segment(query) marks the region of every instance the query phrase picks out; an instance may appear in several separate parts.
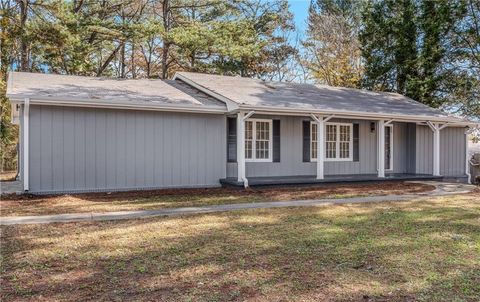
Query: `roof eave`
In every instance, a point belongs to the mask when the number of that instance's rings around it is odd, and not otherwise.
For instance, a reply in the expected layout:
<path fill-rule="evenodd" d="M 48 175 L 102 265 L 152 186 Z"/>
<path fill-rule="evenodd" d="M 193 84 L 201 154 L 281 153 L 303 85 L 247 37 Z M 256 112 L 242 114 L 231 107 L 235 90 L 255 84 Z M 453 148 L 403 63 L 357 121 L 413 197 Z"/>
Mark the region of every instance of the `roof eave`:
<path fill-rule="evenodd" d="M 258 113 L 264 113 L 300 115 L 308 116 L 313 113 L 314 114 L 334 115 L 340 117 L 354 118 L 357 117 L 370 118 L 375 120 L 380 119 L 388 119 L 421 122 L 429 121 L 434 122 L 439 122 L 450 123 L 458 125 L 474 127 L 480 127 L 479 123 L 468 121 L 463 121 L 458 118 L 452 117 L 440 117 L 417 115 L 386 114 L 357 111 L 347 111 L 325 110 L 310 109 L 286 108 L 266 106 L 260 106 L 240 105 L 237 111 L 240 110 L 254 111 Z"/>
<path fill-rule="evenodd" d="M 226 113 L 226 109 L 218 107 L 206 106 L 197 107 L 193 106 L 173 105 L 160 104 L 156 105 L 150 104 L 143 104 L 139 102 L 123 102 L 107 100 L 96 100 L 76 98 L 54 97 L 40 97 L 27 95 L 11 94 L 12 93 L 6 95 L 9 97 L 11 103 L 23 104 L 25 99 L 28 98 L 31 105 L 47 105 L 58 106 L 81 107 L 95 108 L 118 109 L 143 110 L 162 111 L 182 112 L 191 113 L 207 113 L 222 114 Z"/>

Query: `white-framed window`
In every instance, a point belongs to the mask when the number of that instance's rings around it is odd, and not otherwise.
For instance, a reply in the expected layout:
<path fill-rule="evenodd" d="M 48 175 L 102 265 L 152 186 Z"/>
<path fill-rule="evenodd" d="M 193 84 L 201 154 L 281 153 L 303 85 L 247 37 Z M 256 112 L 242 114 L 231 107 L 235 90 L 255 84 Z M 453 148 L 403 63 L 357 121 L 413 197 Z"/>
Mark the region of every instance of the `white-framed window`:
<path fill-rule="evenodd" d="M 353 124 L 349 123 L 325 123 L 325 152 L 324 161 L 353 161 Z M 317 124 L 311 121 L 311 161 L 317 161 L 317 148 L 318 144 L 317 137 Z"/>
<path fill-rule="evenodd" d="M 272 161 L 272 143 L 273 139 L 272 124 L 272 120 L 264 119 L 249 119 L 245 121 L 245 157 L 246 161 Z"/>

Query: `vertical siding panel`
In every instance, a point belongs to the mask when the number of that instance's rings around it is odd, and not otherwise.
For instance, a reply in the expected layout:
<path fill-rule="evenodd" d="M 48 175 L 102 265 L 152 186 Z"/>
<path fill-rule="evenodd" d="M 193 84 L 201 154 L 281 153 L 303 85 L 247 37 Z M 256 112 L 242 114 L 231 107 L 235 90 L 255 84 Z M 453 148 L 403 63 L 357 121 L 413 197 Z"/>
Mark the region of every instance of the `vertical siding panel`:
<path fill-rule="evenodd" d="M 171 187 L 177 179 L 174 173 L 174 166 L 178 167 L 177 163 L 175 160 L 175 156 L 180 152 L 179 147 L 178 129 L 178 125 L 175 119 L 172 119 L 168 113 L 164 113 L 165 118 L 163 123 L 165 139 L 164 143 L 165 157 L 165 168 L 166 184 Z"/>
<path fill-rule="evenodd" d="M 107 166 L 106 145 L 108 140 L 107 135 L 107 111 L 101 110 L 103 111 L 97 110 L 99 111 L 94 111 L 95 117 L 95 156 L 95 168 L 96 180 L 95 187 L 101 189 L 107 188 Z"/>
<path fill-rule="evenodd" d="M 42 186 L 41 185 L 41 148 L 40 148 L 42 140 L 41 123 L 41 106 L 31 106 L 30 109 L 29 134 L 29 138 L 30 150 L 37 150 L 37 152 L 30 151 L 27 159 L 25 159 L 29 161 L 29 179 L 30 191 L 41 190 Z"/>
<path fill-rule="evenodd" d="M 185 185 L 189 183 L 189 175 L 188 177 L 190 162 L 190 158 L 188 157 L 189 149 L 189 140 L 191 133 L 189 133 L 189 123 L 193 117 L 187 119 L 182 114 L 181 123 L 181 131 L 180 135 L 181 139 L 181 150 L 180 167 L 181 173 L 180 180 L 182 185 Z"/>
<path fill-rule="evenodd" d="M 95 160 L 96 154 L 96 124 L 95 111 L 91 109 L 85 109 L 85 148 L 86 152 L 85 163 L 86 178 L 85 182 L 86 184 L 86 188 L 95 188 L 97 183 L 96 174 Z"/>
<path fill-rule="evenodd" d="M 154 187 L 154 139 L 155 141 L 154 134 L 154 123 L 153 114 L 155 113 L 149 112 L 145 112 L 145 186 L 150 187 Z"/>
<path fill-rule="evenodd" d="M 41 159 L 41 178 L 40 182 L 42 187 L 46 190 L 53 190 L 53 166 L 52 137 L 53 131 L 52 116 L 52 111 L 47 109 L 44 111 L 42 107 L 41 114 L 41 120 L 40 127 L 42 135 L 41 144 Z"/>
<path fill-rule="evenodd" d="M 112 110 L 108 110 L 106 113 L 106 134 L 105 159 L 106 163 L 105 180 L 107 188 L 115 188 L 117 184 L 116 181 L 117 154 L 118 152 L 117 148 L 116 133 L 116 112 Z"/>
<path fill-rule="evenodd" d="M 116 115 L 117 123 L 116 131 L 117 151 L 116 149 L 117 159 L 116 172 L 117 174 L 116 179 L 117 183 L 117 187 L 127 187 L 127 178 L 129 166 L 132 164 L 132 160 L 127 160 L 127 150 L 130 138 L 128 134 L 128 126 L 127 117 L 125 111 L 118 111 Z"/>
<path fill-rule="evenodd" d="M 135 121 L 134 130 L 135 128 L 134 137 L 134 146 L 135 144 L 134 152 L 135 168 L 135 172 L 134 187 L 140 187 L 145 186 L 145 151 L 145 116 L 144 112 L 135 112 Z"/>
<path fill-rule="evenodd" d="M 156 185 L 163 184 L 161 183 L 166 183 L 165 178 L 165 165 L 164 167 L 165 159 L 164 132 L 164 128 L 163 123 L 165 122 L 165 118 L 163 117 L 162 113 L 157 113 L 155 120 L 155 133 L 156 137 L 155 142 L 155 152 L 154 156 L 155 168 L 155 176 L 154 181 Z"/>
<path fill-rule="evenodd" d="M 52 119 L 52 131 L 53 135 L 52 148 L 53 184 L 53 188 L 57 190 L 64 190 L 64 171 L 63 167 L 64 159 L 64 137 L 63 133 L 64 129 L 63 107 L 56 107 L 52 109 L 53 116 Z"/>
<path fill-rule="evenodd" d="M 135 170 L 136 164 L 136 156 L 135 152 L 136 148 L 135 129 L 136 112 L 131 113 L 127 112 L 125 118 L 126 122 L 125 139 L 124 143 L 125 145 L 125 149 L 126 173 L 125 177 L 126 181 L 126 187 L 131 188 L 135 187 L 136 174 L 135 176 L 136 168 Z M 121 134 L 118 135 L 122 136 Z"/>
<path fill-rule="evenodd" d="M 75 135 L 75 189 L 86 189 L 85 178 L 85 118 L 85 114 L 83 110 L 79 109 L 75 109 L 75 126 L 74 124 Z"/>
<path fill-rule="evenodd" d="M 63 177 L 64 187 L 65 190 L 72 190 L 76 188 L 75 181 L 75 119 L 75 115 L 74 111 L 67 109 L 63 109 L 63 147 L 62 145 L 63 152 L 63 169 L 62 173 Z"/>

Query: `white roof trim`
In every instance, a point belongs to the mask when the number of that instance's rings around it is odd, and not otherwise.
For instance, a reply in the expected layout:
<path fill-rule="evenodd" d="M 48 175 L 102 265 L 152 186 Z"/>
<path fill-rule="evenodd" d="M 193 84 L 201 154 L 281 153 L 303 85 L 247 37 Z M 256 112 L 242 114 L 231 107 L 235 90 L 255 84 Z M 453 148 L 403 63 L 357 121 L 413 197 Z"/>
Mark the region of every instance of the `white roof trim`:
<path fill-rule="evenodd" d="M 30 97 L 30 105 L 46 105 L 61 106 L 80 107 L 101 108 L 122 109 L 143 110 L 166 111 L 183 112 L 194 113 L 198 112 L 203 113 L 225 114 L 226 110 L 219 107 L 205 106 L 198 107 L 192 106 L 170 105 L 155 105 L 150 103 L 144 104 L 137 102 L 100 101 L 96 102 L 95 101 L 76 98 L 70 98 L 68 99 L 64 97 L 60 98 L 51 97 L 45 98 Z M 14 104 L 23 104 L 25 97 L 18 95 L 6 95 L 10 98 L 10 102 Z"/>
<path fill-rule="evenodd" d="M 310 114 L 322 114 L 327 115 L 334 114 L 335 118 L 368 119 L 374 120 L 379 119 L 394 119 L 397 121 L 425 122 L 426 121 L 445 122 L 449 122 L 453 125 L 475 126 L 480 126 L 480 124 L 467 121 L 463 121 L 458 118 L 452 117 L 438 117 L 414 115 L 382 114 L 358 111 L 344 111 L 322 110 L 305 110 L 290 108 L 267 107 L 259 106 L 240 106 L 240 110 L 255 110 L 257 114 L 266 114 L 273 115 L 277 114 L 284 115 L 293 115 L 310 116 Z"/>

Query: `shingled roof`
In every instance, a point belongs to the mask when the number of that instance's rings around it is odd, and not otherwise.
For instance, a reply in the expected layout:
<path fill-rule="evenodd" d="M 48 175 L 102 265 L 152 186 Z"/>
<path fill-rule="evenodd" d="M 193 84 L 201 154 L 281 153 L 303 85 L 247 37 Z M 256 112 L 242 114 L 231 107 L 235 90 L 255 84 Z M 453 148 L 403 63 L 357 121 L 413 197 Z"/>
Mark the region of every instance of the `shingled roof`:
<path fill-rule="evenodd" d="M 360 112 L 380 114 L 411 116 L 421 116 L 435 118 L 449 118 L 457 120 L 462 120 L 450 116 L 440 110 L 429 107 L 397 93 L 383 93 L 364 90 L 320 85 L 264 81 L 257 79 L 233 76 L 225 76 L 183 72 L 178 72 L 177 78 L 190 81 L 237 104 L 241 107 L 256 108 L 274 108 L 295 111 L 301 111 L 350 112 Z"/>
<path fill-rule="evenodd" d="M 172 81 L 165 81 L 157 79 L 122 79 L 49 74 L 17 72 L 11 72 L 9 76 L 9 83 L 7 89 L 7 96 L 13 99 L 31 98 L 32 100 L 55 101 L 61 101 L 67 104 L 72 103 L 80 105 L 85 104 L 106 105 L 122 105 L 137 106 L 141 108 L 173 107 L 193 109 L 209 109 L 223 111 L 227 110 L 225 104 L 191 87 L 187 87 L 183 84 Z"/>

